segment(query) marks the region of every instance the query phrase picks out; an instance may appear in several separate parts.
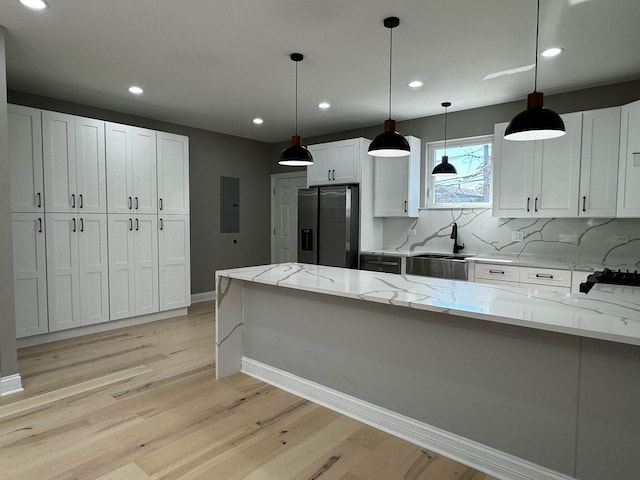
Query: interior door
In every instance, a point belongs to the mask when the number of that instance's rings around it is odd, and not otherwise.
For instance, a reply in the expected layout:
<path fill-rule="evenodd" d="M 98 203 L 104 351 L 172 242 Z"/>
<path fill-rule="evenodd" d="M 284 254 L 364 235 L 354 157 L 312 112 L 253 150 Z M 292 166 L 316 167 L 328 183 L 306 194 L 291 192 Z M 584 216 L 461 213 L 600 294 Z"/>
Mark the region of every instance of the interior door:
<path fill-rule="evenodd" d="M 300 176 L 280 178 L 274 175 L 273 180 L 272 213 L 272 263 L 277 263 L 294 262 L 298 261 L 298 189 L 306 187 L 306 178 L 304 175 Z"/>

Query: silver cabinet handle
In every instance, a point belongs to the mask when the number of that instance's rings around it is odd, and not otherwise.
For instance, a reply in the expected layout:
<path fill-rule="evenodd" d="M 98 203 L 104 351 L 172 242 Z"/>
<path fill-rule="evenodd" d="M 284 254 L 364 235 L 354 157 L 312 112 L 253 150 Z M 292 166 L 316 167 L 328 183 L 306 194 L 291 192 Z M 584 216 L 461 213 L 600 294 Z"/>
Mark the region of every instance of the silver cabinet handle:
<path fill-rule="evenodd" d="M 139 207 L 139 201 L 137 195 L 135 198 L 135 209 L 137 210 Z"/>
<path fill-rule="evenodd" d="M 139 221 L 136 217 L 135 222 L 135 230 L 138 231 L 139 229 Z"/>
<path fill-rule="evenodd" d="M 79 203 L 79 208 L 83 208 L 83 194 L 79 194 L 79 199 L 80 205 Z"/>
<path fill-rule="evenodd" d="M 585 212 L 586 210 L 586 196 L 583 196 L 583 202 L 582 211 Z"/>
<path fill-rule="evenodd" d="M 333 181 L 335 181 L 335 170 L 336 169 L 332 170 Z"/>
<path fill-rule="evenodd" d="M 526 208 L 527 212 L 530 212 L 530 197 L 528 197 L 527 200 L 527 206 Z"/>
<path fill-rule="evenodd" d="M 407 213 L 408 203 L 406 199 L 404 202 L 404 212 Z"/>
<path fill-rule="evenodd" d="M 161 197 L 159 200 L 159 210 L 162 211 L 163 209 L 163 200 Z"/>
<path fill-rule="evenodd" d="M 331 181 L 331 170 L 328 170 L 328 181 Z"/>
<path fill-rule="evenodd" d="M 130 195 L 128 198 L 128 209 L 132 209 L 132 198 Z"/>
<path fill-rule="evenodd" d="M 84 232 L 84 222 L 82 216 L 80 219 L 80 232 Z"/>
<path fill-rule="evenodd" d="M 39 233 L 42 233 L 43 231 L 43 229 L 42 218 L 38 218 L 39 226 Z"/>
<path fill-rule="evenodd" d="M 498 270 L 489 270 L 489 273 L 492 274 L 497 274 L 504 275 L 505 273 L 504 271 Z"/>
<path fill-rule="evenodd" d="M 551 274 L 536 274 L 536 278 L 543 278 L 548 279 L 552 279 L 555 277 Z"/>
<path fill-rule="evenodd" d="M 538 197 L 536 197 L 535 200 L 534 207 L 534 211 L 537 212 L 538 210 Z"/>
<path fill-rule="evenodd" d="M 37 199 L 37 208 L 41 208 L 42 206 L 41 198 L 41 194 L 39 191 L 37 194 L 38 201 Z"/>
<path fill-rule="evenodd" d="M 75 194 L 71 194 L 72 200 L 72 208 L 76 208 L 76 203 Z"/>
<path fill-rule="evenodd" d="M 163 220 L 162 218 L 158 219 L 160 220 L 160 229 L 162 232 L 163 228 Z"/>
<path fill-rule="evenodd" d="M 73 228 L 72 231 L 75 232 L 76 232 L 76 220 L 74 217 L 72 220 L 73 224 Z"/>
<path fill-rule="evenodd" d="M 132 231 L 133 229 L 133 221 L 130 217 L 129 219 L 129 231 Z"/>

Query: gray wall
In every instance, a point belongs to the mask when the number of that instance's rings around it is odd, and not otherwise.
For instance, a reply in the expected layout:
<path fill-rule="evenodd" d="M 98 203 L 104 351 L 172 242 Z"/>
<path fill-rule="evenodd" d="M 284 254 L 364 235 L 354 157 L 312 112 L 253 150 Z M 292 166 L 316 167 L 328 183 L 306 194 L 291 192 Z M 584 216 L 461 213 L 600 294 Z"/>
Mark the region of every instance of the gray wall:
<path fill-rule="evenodd" d="M 14 310 L 12 241 L 11 226 L 10 177 L 8 152 L 6 64 L 5 49 L 5 28 L 0 25 L 0 226 L 0 278 L 0 310 L 0 377 L 7 376 L 17 373 L 15 317 Z"/>
<path fill-rule="evenodd" d="M 617 106 L 640 99 L 640 80 L 636 80 L 612 85 L 592 88 L 554 95 L 545 96 L 545 106 L 559 113 L 565 113 Z M 525 97 L 520 101 L 467 110 L 455 111 L 455 98 L 442 98 L 453 102 L 453 111 L 448 116 L 447 135 L 450 139 L 493 134 L 494 124 L 508 121 L 526 106 Z M 438 141 L 443 139 L 444 122 L 443 115 L 438 115 L 398 122 L 397 130 L 405 135 L 415 136 L 425 142 Z M 320 136 L 302 138 L 303 144 L 308 145 L 330 141 L 359 137 L 372 139 L 383 131 L 383 117 L 379 125 Z M 277 173 L 294 170 L 293 168 L 278 166 L 277 161 L 279 153 L 288 144 L 284 142 L 272 145 L 271 155 L 272 161 L 271 172 Z M 424 158 L 426 148 L 422 150 Z"/>
<path fill-rule="evenodd" d="M 190 192 L 191 214 L 191 268 L 192 294 L 214 290 L 214 274 L 215 270 L 270 262 L 270 144 L 217 133 L 96 108 L 15 91 L 9 91 L 9 103 L 23 105 L 185 135 L 190 138 Z M 240 177 L 240 232 L 236 234 L 220 234 L 220 176 Z"/>

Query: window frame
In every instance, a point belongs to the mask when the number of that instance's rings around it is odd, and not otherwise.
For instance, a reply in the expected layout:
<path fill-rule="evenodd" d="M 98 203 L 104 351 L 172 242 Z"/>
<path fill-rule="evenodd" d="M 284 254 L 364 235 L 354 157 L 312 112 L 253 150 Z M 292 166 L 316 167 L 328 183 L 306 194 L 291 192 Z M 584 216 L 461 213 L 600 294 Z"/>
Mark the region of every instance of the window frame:
<path fill-rule="evenodd" d="M 435 141 L 426 143 L 426 149 L 423 166 L 424 166 L 424 187 L 422 192 L 423 198 L 421 209 L 430 209 L 434 210 L 451 209 L 471 209 L 469 208 L 483 209 L 492 208 L 493 192 L 493 176 L 494 134 L 484 135 L 451 139 L 447 139 L 447 149 L 470 145 L 491 144 L 491 154 L 489 160 L 489 177 L 488 181 L 490 186 L 489 201 L 480 203 L 472 202 L 467 202 L 443 204 L 435 204 L 433 200 L 432 192 L 434 192 L 434 177 L 431 173 L 435 165 L 430 162 L 436 150 L 444 147 L 444 140 Z"/>

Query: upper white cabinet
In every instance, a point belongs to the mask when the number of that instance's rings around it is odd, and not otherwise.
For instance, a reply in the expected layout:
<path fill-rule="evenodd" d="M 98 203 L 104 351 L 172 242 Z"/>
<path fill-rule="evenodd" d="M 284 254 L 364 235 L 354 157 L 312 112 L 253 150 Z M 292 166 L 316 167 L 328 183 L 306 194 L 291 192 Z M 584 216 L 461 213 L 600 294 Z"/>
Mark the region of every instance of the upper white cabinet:
<path fill-rule="evenodd" d="M 46 211 L 60 213 L 80 212 L 85 213 L 106 213 L 105 151 L 104 122 L 55 112 L 42 111 L 43 157 L 46 201 Z"/>
<path fill-rule="evenodd" d="M 13 275 L 15 306 L 16 334 L 19 338 L 48 332 L 47 297 L 47 287 L 44 224 L 44 215 L 40 213 L 12 213 L 13 255 Z"/>
<path fill-rule="evenodd" d="M 307 167 L 307 180 L 308 186 L 318 185 L 360 183 L 361 174 L 361 163 L 362 155 L 367 154 L 365 147 L 368 143 L 367 139 L 361 138 L 345 140 L 314 145 L 310 145 L 308 149 L 313 156 L 314 164 Z"/>
<path fill-rule="evenodd" d="M 11 191 L 11 212 L 44 212 L 44 186 L 42 153 L 41 110 L 15 105 L 8 105 L 8 127 Z"/>
<path fill-rule="evenodd" d="M 554 139 L 531 142 L 515 142 L 503 139 L 507 123 L 495 125 L 494 140 L 494 192 L 493 215 L 497 217 L 536 217 L 540 218 L 577 216 L 579 183 L 582 122 L 582 112 L 562 115 L 566 128 L 566 135 Z"/>
<path fill-rule="evenodd" d="M 640 217 L 640 100 L 621 107 L 620 162 L 618 185 L 617 217 Z"/>
<path fill-rule="evenodd" d="M 189 306 L 191 304 L 190 297 L 191 293 L 190 284 L 190 230 L 189 215 L 160 215 L 158 221 L 159 293 L 159 299 L 160 311 Z"/>
<path fill-rule="evenodd" d="M 616 216 L 616 206 L 618 175 L 618 168 L 620 125 L 621 111 L 620 107 L 588 111 L 583 113 L 580 183 L 578 217 L 606 217 L 611 218 Z"/>
<path fill-rule="evenodd" d="M 130 213 L 134 214 L 157 213 L 157 209 L 156 144 L 156 131 L 118 124 L 105 123 L 106 135 L 107 180 L 108 196 L 108 213 Z"/>
<path fill-rule="evenodd" d="M 373 208 L 375 217 L 418 217 L 420 186 L 421 140 L 415 137 L 406 137 L 409 143 L 411 152 L 409 156 L 401 157 L 391 157 L 387 158 L 375 157 L 374 162 L 374 185 Z"/>
<path fill-rule="evenodd" d="M 107 227 L 106 214 L 62 214 L 54 213 L 46 215 L 47 286 L 48 294 L 49 330 L 54 331 L 109 321 L 108 294 Z"/>
<path fill-rule="evenodd" d="M 165 215 L 172 214 L 189 214 L 189 137 L 161 132 L 157 132 L 157 178 L 158 212 Z"/>

